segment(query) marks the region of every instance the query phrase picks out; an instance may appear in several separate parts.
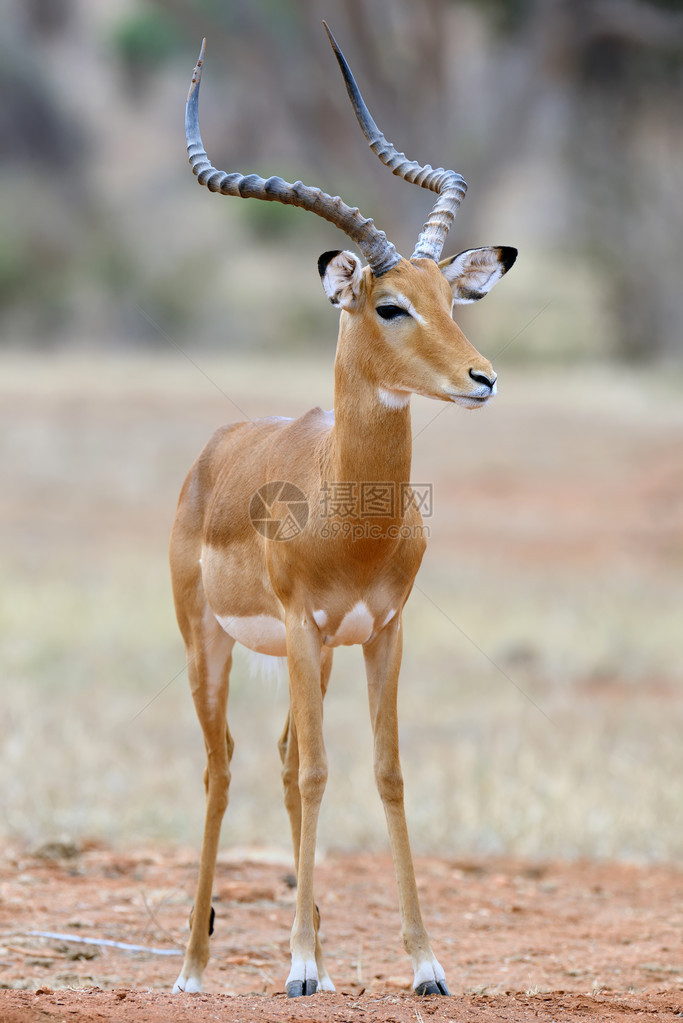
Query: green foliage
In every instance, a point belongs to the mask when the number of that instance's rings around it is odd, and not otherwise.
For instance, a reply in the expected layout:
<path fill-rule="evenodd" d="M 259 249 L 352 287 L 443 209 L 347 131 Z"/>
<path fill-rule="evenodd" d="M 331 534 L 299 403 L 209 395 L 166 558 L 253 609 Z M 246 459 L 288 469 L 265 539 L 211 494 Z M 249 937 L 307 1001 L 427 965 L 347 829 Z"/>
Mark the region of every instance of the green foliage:
<path fill-rule="evenodd" d="M 31 279 L 30 264 L 21 245 L 14 244 L 12 239 L 8 238 L 7 234 L 3 234 L 0 238 L 0 305 L 4 306 L 19 296 L 25 295 Z"/>
<path fill-rule="evenodd" d="M 523 26 L 527 24 L 534 8 L 533 0 L 465 0 L 474 6 L 478 12 L 484 15 L 500 33 L 513 33 Z M 453 0 L 460 6 L 463 0 Z"/>
<path fill-rule="evenodd" d="M 72 255 L 59 239 L 39 225 L 32 224 L 23 233 L 17 225 L 6 221 L 0 240 L 0 308 L 3 314 L 23 313 L 22 322 L 29 325 L 33 333 L 45 340 L 61 329 L 68 320 L 70 291 L 67 285 L 68 275 L 74 265 Z"/>
<path fill-rule="evenodd" d="M 646 3 L 653 6 L 676 12 L 683 12 L 683 0 L 646 0 Z"/>
<path fill-rule="evenodd" d="M 282 240 L 292 235 L 300 235 L 302 228 L 302 220 L 301 211 L 275 202 L 248 201 L 241 203 L 238 207 L 238 212 L 241 218 L 248 224 L 250 230 L 259 240 Z"/>
<path fill-rule="evenodd" d="M 145 68 L 158 67 L 181 48 L 180 38 L 170 17 L 154 8 L 143 6 L 119 22 L 113 36 L 113 45 L 116 53 L 124 66 L 133 71 Z"/>

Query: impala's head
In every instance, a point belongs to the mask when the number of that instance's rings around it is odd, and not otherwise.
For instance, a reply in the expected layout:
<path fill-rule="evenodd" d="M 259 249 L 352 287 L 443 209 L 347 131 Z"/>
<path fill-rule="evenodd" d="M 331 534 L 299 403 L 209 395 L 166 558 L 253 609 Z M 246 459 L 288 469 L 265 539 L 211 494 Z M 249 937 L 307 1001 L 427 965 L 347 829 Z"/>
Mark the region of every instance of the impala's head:
<path fill-rule="evenodd" d="M 508 247 L 478 248 L 441 260 L 445 238 L 468 186 L 462 177 L 452 170 L 434 169 L 409 160 L 386 140 L 370 115 L 344 57 L 325 24 L 360 126 L 376 156 L 396 175 L 438 194 L 438 199 L 420 235 L 410 260 L 403 259 L 382 231 L 339 198 L 298 182 L 291 184 L 281 178 L 223 172 L 211 166 L 201 140 L 198 118 L 198 96 L 205 47 L 203 42 L 186 105 L 186 137 L 190 163 L 200 183 L 223 194 L 273 201 L 302 207 L 335 224 L 356 243 L 369 264 L 364 268 L 356 255 L 348 251 L 327 252 L 319 259 L 319 270 L 327 297 L 342 310 L 340 342 L 355 345 L 368 377 L 376 383 L 381 401 L 394 408 L 407 403 L 412 392 L 476 408 L 495 393 L 496 376 L 490 363 L 475 350 L 452 319 L 453 304 L 471 303 L 483 297 L 513 264 L 518 251 Z"/>
<path fill-rule="evenodd" d="M 402 259 L 384 275 L 377 276 L 350 251 L 328 251 L 319 258 L 318 266 L 324 290 L 331 302 L 341 309 L 340 347 L 351 346 L 363 363 L 365 375 L 376 385 L 380 401 L 391 407 L 400 407 L 408 402 L 412 392 L 432 398 L 452 401 L 469 408 L 479 407 L 496 393 L 496 375 L 490 362 L 479 354 L 466 338 L 452 318 L 453 305 L 473 302 L 483 297 L 514 262 L 516 250 L 503 247 L 470 250 L 439 262 L 426 258 Z"/>

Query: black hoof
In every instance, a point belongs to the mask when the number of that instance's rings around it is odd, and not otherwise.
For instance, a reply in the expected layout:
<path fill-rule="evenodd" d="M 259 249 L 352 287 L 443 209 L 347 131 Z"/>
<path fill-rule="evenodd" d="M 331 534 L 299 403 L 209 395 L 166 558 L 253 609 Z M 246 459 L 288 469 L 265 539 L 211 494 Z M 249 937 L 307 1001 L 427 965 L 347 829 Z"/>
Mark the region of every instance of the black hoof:
<path fill-rule="evenodd" d="M 446 996 L 451 995 L 444 980 L 436 982 L 432 981 L 421 982 L 415 989 L 415 993 L 419 996 L 432 995 L 441 995 Z"/>
<path fill-rule="evenodd" d="M 314 979 L 303 981 L 291 981 L 286 986 L 287 998 L 293 998 L 311 995 L 316 993 L 318 986 L 318 982 Z"/>

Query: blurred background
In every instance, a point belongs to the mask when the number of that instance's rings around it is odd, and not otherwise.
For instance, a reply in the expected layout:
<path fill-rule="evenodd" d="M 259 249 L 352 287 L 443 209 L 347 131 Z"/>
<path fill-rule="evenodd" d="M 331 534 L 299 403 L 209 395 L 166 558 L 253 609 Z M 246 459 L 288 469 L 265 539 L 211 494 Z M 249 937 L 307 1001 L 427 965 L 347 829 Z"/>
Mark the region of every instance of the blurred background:
<path fill-rule="evenodd" d="M 322 251 L 348 244 L 332 226 L 297 209 L 212 195 L 194 183 L 185 158 L 184 101 L 202 36 L 208 39 L 201 103 L 203 140 L 215 166 L 313 183 L 371 215 L 405 255 L 410 253 L 434 197 L 391 177 L 368 149 L 357 126 L 321 24 L 326 16 L 384 133 L 412 158 L 460 170 L 470 187 L 443 254 L 485 244 L 512 244 L 521 250 L 515 269 L 483 304 L 459 310 L 458 321 L 477 348 L 495 361 L 501 398 L 480 416 L 414 399 L 414 479 L 435 484 L 431 543 L 408 610 L 401 704 L 408 809 L 417 851 L 669 859 L 683 856 L 681 573 L 683 565 L 683 292 L 679 267 L 683 232 L 683 4 L 678 0 L 348 0 L 332 5 L 312 0 L 2 0 L 0 28 L 0 350 L 2 521 L 0 832 L 33 843 L 61 835 L 126 842 L 155 838 L 199 844 L 203 811 L 203 746 L 187 688 L 166 566 L 167 539 L 182 478 L 214 428 L 233 419 L 331 406 L 336 315 L 321 293 L 315 262 Z M 234 668 L 230 714 L 237 745 L 226 843 L 287 847 L 275 743 L 287 711 L 286 683 L 252 677 L 245 657 Z M 328 700 L 329 785 L 320 829 L 323 849 L 384 848 L 384 821 L 373 786 L 360 650 L 340 650 Z"/>

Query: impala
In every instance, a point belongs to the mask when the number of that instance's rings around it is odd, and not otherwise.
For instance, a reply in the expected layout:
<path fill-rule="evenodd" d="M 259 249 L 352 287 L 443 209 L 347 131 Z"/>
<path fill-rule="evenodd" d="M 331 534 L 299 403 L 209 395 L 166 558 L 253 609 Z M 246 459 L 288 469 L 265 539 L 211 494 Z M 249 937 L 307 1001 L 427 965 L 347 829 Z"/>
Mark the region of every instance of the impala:
<path fill-rule="evenodd" d="M 191 469 L 181 493 L 171 540 L 171 566 L 177 618 L 186 646 L 191 691 L 206 745 L 206 818 L 189 944 L 173 991 L 200 992 L 213 929 L 212 890 L 221 824 L 227 806 L 233 741 L 226 720 L 232 651 L 235 641 L 258 653 L 287 657 L 291 706 L 279 744 L 285 804 L 289 815 L 298 885 L 286 993 L 291 997 L 335 990 L 323 963 L 313 885 L 317 821 L 328 772 L 323 735 L 323 705 L 336 645 L 363 646 L 374 747 L 374 775 L 385 812 L 398 886 L 404 945 L 413 965 L 415 993 L 448 995 L 444 971 L 435 957 L 421 916 L 405 817 L 398 746 L 397 689 L 402 647 L 402 613 L 426 548 L 420 513 L 409 485 L 412 449 L 410 399 L 413 393 L 471 408 L 484 406 L 496 392 L 496 376 L 489 361 L 475 350 L 452 319 L 452 304 L 480 300 L 513 264 L 517 250 L 507 247 L 475 248 L 440 261 L 444 240 L 467 187 L 459 173 L 413 163 L 389 144 L 371 117 L 342 53 L 325 25 L 359 124 L 373 151 L 394 174 L 439 194 L 410 259 L 403 258 L 380 230 L 340 199 L 298 182 L 218 171 L 208 160 L 199 131 L 198 100 L 204 43 L 193 76 L 186 107 L 186 135 L 190 164 L 200 183 L 221 194 L 275 201 L 312 211 L 342 229 L 362 251 L 367 266 L 352 251 L 328 251 L 317 260 L 324 293 L 341 314 L 335 364 L 334 413 L 315 408 L 297 419 L 270 418 L 228 425 L 216 432 Z"/>

